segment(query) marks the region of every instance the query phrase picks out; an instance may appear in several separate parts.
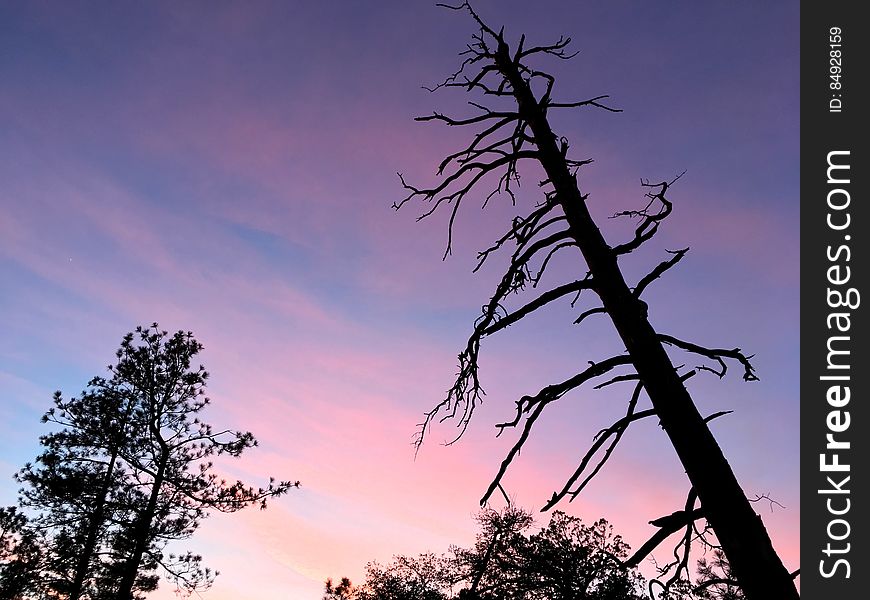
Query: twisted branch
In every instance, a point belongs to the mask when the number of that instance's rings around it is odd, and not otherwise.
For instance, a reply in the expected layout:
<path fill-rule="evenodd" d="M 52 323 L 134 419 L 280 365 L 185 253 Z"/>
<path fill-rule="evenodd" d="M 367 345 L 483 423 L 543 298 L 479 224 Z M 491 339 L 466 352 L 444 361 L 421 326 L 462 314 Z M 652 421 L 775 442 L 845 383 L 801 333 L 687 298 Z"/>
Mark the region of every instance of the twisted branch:
<path fill-rule="evenodd" d="M 754 367 L 749 361 L 754 355 L 745 356 L 739 347 L 731 350 L 716 348 L 708 348 L 689 342 L 681 340 L 666 334 L 659 334 L 658 338 L 664 343 L 713 360 L 719 365 L 719 369 L 712 368 L 707 366 L 697 366 L 698 369 L 712 372 L 722 379 L 727 371 L 726 358 L 739 362 L 744 368 L 743 381 L 758 381 Z"/>
<path fill-rule="evenodd" d="M 642 222 L 636 227 L 633 239 L 611 249 L 614 255 L 628 254 L 650 239 L 657 233 L 659 225 L 672 211 L 672 203 L 666 199 L 666 192 L 672 184 L 682 177 L 685 171 L 669 182 L 665 181 L 657 184 L 651 184 L 645 180 L 641 180 L 641 186 L 652 190 L 645 195 L 650 200 L 643 209 L 618 212 L 610 218 L 615 218 L 624 216 L 632 218 L 640 218 Z M 657 202 L 659 206 L 654 211 L 653 207 Z M 652 191 L 657 187 L 659 191 Z"/>

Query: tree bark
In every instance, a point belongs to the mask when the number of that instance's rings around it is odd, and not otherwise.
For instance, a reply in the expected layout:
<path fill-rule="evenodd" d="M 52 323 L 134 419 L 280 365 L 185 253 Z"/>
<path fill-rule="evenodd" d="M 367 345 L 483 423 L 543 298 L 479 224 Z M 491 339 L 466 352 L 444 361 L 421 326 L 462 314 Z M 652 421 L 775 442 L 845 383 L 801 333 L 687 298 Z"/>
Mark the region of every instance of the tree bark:
<path fill-rule="evenodd" d="M 589 213 L 574 176 L 560 151 L 544 111 L 509 55 L 506 45 L 500 45 L 496 55 L 496 66 L 510 83 L 521 115 L 529 124 L 538 148 L 540 162 L 555 189 L 557 199 L 566 216 L 570 232 L 584 256 L 604 306 L 628 352 L 664 429 L 672 443 L 713 529 L 747 598 L 751 600 L 797 599 L 799 595 L 791 577 L 776 553 L 762 521 L 753 509 L 720 448 L 679 377 L 656 332 L 647 319 L 645 307 L 632 293 L 620 272 L 616 255 L 606 242 Z"/>

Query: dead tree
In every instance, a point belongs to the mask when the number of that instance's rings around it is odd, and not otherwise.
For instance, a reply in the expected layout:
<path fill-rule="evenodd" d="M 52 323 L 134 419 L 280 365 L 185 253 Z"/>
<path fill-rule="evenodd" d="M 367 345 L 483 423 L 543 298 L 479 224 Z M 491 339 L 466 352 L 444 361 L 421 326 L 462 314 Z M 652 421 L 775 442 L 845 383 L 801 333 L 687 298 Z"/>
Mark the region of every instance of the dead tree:
<path fill-rule="evenodd" d="M 660 530 L 632 559 L 635 565 L 670 535 L 683 531 L 675 564 L 677 576 L 687 568 L 688 551 L 701 518 L 711 527 L 748 599 L 755 600 L 798 598 L 792 578 L 777 555 L 761 519 L 753 509 L 706 422 L 724 413 L 702 417 L 683 382 L 701 369 L 723 377 L 730 361 L 740 365 L 744 381 L 757 380 L 750 358 L 739 349 L 709 348 L 655 331 L 648 318 L 648 308 L 641 296 L 647 287 L 682 259 L 688 249 L 677 250 L 631 287 L 624 278 L 618 261 L 652 238 L 673 208 L 667 196 L 675 180 L 656 183 L 641 181 L 647 198 L 643 207 L 614 214 L 637 221 L 632 237 L 618 244 L 608 245 L 586 207 L 587 194 L 581 193 L 576 176 L 578 169 L 590 161 L 569 158 L 569 141 L 553 132 L 547 115 L 555 109 L 590 107 L 619 112 L 606 104 L 607 95 L 579 101 L 559 101 L 553 98 L 554 76 L 529 65 L 529 57 L 570 58 L 568 37 L 548 45 L 528 46 L 524 37 L 511 49 L 502 31 L 490 29 L 468 3 L 441 7 L 468 12 L 480 28 L 464 52 L 460 68 L 436 88 L 462 88 L 485 99 L 469 103 L 476 111 L 469 117 L 455 118 L 436 112 L 416 120 L 441 122 L 453 127 L 471 127 L 474 132 L 470 145 L 444 158 L 437 170 L 441 182 L 426 190 L 412 186 L 399 174 L 408 196 L 393 206 L 397 209 L 416 198 L 430 203 L 421 219 L 444 207 L 450 207 L 446 256 L 451 250 L 453 224 L 461 203 L 486 180 L 495 181 L 495 188 L 485 196 L 484 204 L 497 194 L 506 194 L 514 203 L 520 162 L 536 162 L 543 171 L 543 200 L 524 216 L 515 217 L 508 231 L 491 247 L 479 253 L 478 269 L 495 251 L 514 245 L 508 268 L 476 323 L 467 345 L 459 357 L 459 374 L 447 397 L 427 414 L 416 439 L 418 446 L 433 422 L 456 418 L 461 438 L 483 393 L 478 375 L 480 341 L 559 299 L 593 294 L 599 303 L 579 314 L 576 324 L 595 314 L 607 314 L 625 346 L 626 353 L 594 361 L 578 374 L 517 400 L 514 418 L 496 426 L 500 429 L 519 427 L 520 433 L 482 499 L 484 504 L 501 485 L 501 478 L 527 439 L 535 422 L 547 406 L 586 382 L 597 382 L 597 388 L 625 381 L 636 383 L 624 416 L 597 435 L 592 446 L 561 490 L 554 493 L 544 511 L 566 497 L 573 499 L 601 469 L 630 425 L 644 418 L 658 418 L 685 469 L 692 487 L 684 509 L 652 522 Z M 538 284 L 554 253 L 574 249 L 584 261 L 583 276 L 538 295 L 520 308 L 508 312 L 503 305 L 510 296 Z M 698 356 L 705 364 L 690 371 L 673 365 L 665 346 Z M 648 397 L 652 408 L 636 410 L 642 393 Z"/>

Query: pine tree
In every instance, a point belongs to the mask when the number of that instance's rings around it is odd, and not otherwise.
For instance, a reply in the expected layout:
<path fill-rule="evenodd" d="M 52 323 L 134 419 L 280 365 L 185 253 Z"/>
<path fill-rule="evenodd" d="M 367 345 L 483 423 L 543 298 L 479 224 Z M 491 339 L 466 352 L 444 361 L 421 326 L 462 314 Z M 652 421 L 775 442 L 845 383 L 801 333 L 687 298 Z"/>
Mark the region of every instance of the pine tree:
<path fill-rule="evenodd" d="M 73 600 L 92 595 L 96 591 L 87 587 L 92 575 L 102 569 L 98 549 L 107 536 L 111 522 L 125 521 L 122 505 L 112 500 L 122 492 L 128 474 L 120 454 L 137 436 L 130 423 L 136 399 L 113 380 L 95 376 L 88 384 L 88 389 L 75 398 L 65 400 L 60 392 L 56 392 L 53 400 L 55 406 L 44 415 L 43 422 L 60 425 L 62 429 L 42 436 L 40 442 L 44 449 L 35 462 L 27 464 L 17 475 L 18 481 L 26 485 L 21 491 L 21 505 L 39 511 L 38 523 L 41 527 L 55 532 L 46 563 L 52 588 Z"/>
<path fill-rule="evenodd" d="M 285 493 L 299 482 L 270 480 L 266 487 L 255 488 L 238 481 L 230 483 L 220 478 L 214 471 L 213 458 L 220 456 L 237 457 L 258 443 L 251 433 L 217 429 L 201 420 L 198 414 L 211 403 L 204 393 L 208 374 L 202 366 L 194 367 L 191 361 L 203 348 L 189 331 L 170 335 L 155 325 L 136 328 L 137 345 L 132 334 L 125 338 L 113 374 L 117 381 L 135 392 L 137 402 L 134 418 L 142 436 L 136 445 L 125 448 L 124 457 L 142 491 L 141 499 L 129 507 L 133 517 L 128 526 L 116 536 L 114 549 L 119 556 L 117 600 L 131 600 L 138 578 L 160 565 L 183 588 L 191 591 L 209 586 L 215 573 L 202 566 L 200 557 L 190 554 L 179 557 L 163 553 L 167 542 L 189 537 L 211 510 L 234 512 L 252 504 L 265 509 L 268 499 Z"/>
<path fill-rule="evenodd" d="M 219 456 L 237 457 L 258 443 L 251 433 L 217 429 L 201 420 L 200 414 L 210 403 L 204 392 L 209 373 L 191 361 L 203 348 L 190 332 L 167 333 L 154 324 L 125 335 L 107 377 L 93 377 L 84 393 L 67 400 L 58 391 L 43 421 L 61 428 L 41 437 L 42 453 L 18 473 L 21 505 L 38 514 L 33 522 L 46 532 L 45 552 L 41 562 L 41 578 L 48 593 L 72 600 L 130 600 L 158 587 L 160 569 L 183 591 L 191 592 L 208 588 L 217 573 L 204 566 L 201 557 L 192 553 L 168 553 L 168 543 L 190 537 L 211 511 L 233 512 L 253 504 L 265 509 L 268 499 L 285 493 L 299 482 L 269 480 L 265 487 L 252 487 L 239 481 L 228 482 L 218 477 L 213 460 Z"/>

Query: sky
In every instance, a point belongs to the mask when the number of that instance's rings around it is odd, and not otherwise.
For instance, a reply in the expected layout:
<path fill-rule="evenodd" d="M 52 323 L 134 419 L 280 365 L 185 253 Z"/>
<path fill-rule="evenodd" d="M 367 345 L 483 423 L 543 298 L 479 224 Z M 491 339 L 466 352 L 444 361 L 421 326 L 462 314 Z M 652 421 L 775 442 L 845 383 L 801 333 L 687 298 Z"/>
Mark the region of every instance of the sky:
<path fill-rule="evenodd" d="M 219 465 L 229 475 L 259 484 L 270 475 L 303 483 L 268 508 L 212 517 L 176 548 L 198 551 L 221 574 L 206 599 L 319 598 L 326 577 L 361 579 L 366 562 L 470 543 L 479 500 L 514 438 L 495 436 L 494 424 L 510 418 L 515 400 L 621 350 L 606 319 L 570 325 L 581 309 L 565 302 L 484 342 L 480 364 L 486 398 L 462 441 L 444 446 L 457 432 L 449 421 L 433 429 L 416 457 L 411 441 L 423 414 L 443 398 L 476 317 L 500 278 L 504 256 L 472 275 L 476 252 L 489 246 L 541 192 L 529 176 L 514 207 L 498 197 L 483 211 L 475 198 L 460 210 L 451 257 L 441 261 L 447 238 L 446 212 L 415 222 L 425 206 L 390 207 L 403 196 L 396 172 L 416 183 L 431 183 L 440 158 L 464 145 L 469 133 L 412 120 L 433 110 L 470 115 L 462 92 L 423 90 L 453 71 L 474 28 L 468 16 L 421 1 L 345 2 L 6 2 L 0 10 L 0 504 L 15 503 L 13 473 L 39 453 L 40 420 L 56 388 L 74 396 L 110 362 L 125 332 L 155 321 L 168 330 L 191 330 L 205 347 L 201 360 L 211 373 L 209 421 L 255 433 L 261 444 L 238 460 Z M 768 494 L 783 506 L 756 504 L 788 569 L 799 567 L 798 428 L 798 6 L 792 2 L 520 2 L 475 1 L 483 18 L 514 40 L 522 33 L 537 44 L 570 35 L 577 57 L 550 65 L 559 99 L 578 100 L 607 93 L 620 114 L 585 109 L 552 117 L 577 158 L 593 158 L 578 178 L 607 240 L 617 244 L 627 229 L 605 217 L 642 204 L 640 180 L 665 181 L 686 172 L 669 194 L 675 210 L 653 242 L 625 261 L 625 272 L 635 281 L 674 249 L 692 247 L 685 259 L 645 294 L 656 329 L 712 347 L 740 348 L 752 355 L 761 381 L 744 384 L 735 367 L 721 380 L 704 373 L 688 383 L 701 412 L 735 411 L 710 425 L 749 497 Z M 595 482 L 564 510 L 591 521 L 605 516 L 635 549 L 654 531 L 647 521 L 682 508 L 689 484 L 663 432 L 653 422 L 634 425 Z M 548 409 L 504 483 L 514 503 L 536 510 L 564 483 L 596 433 L 623 412 L 630 387 L 575 391 Z M 575 255 L 557 259 L 541 286 L 581 277 L 586 269 Z M 175 597 L 166 582 L 151 598 Z"/>

